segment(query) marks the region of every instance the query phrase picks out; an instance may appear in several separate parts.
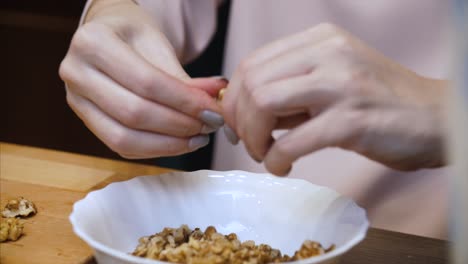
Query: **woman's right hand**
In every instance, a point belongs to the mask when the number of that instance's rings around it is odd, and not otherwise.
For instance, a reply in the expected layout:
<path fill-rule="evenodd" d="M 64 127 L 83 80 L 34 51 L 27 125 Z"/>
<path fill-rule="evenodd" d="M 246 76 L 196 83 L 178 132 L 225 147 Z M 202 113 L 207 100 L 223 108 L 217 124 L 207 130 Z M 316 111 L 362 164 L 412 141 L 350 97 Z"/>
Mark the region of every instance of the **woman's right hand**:
<path fill-rule="evenodd" d="M 221 111 L 214 98 L 218 90 L 226 86 L 225 80 L 213 78 L 201 78 L 191 79 L 184 71 L 171 45 L 157 25 L 140 7 L 130 0 L 113 1 L 107 0 L 96 0 L 90 9 L 84 25 L 79 28 L 73 38 L 68 52 L 61 64 L 59 72 L 62 79 L 67 85 L 67 102 L 92 132 L 110 148 L 125 158 L 148 158 L 162 156 L 171 156 L 193 151 L 207 144 L 209 140 L 207 134 L 214 131 L 223 124 Z"/>
<path fill-rule="evenodd" d="M 225 129 L 227 136 L 235 140 L 234 132 L 242 139 L 250 155 L 259 162 L 263 161 L 267 169 L 273 174 L 284 175 L 289 172 L 294 162 L 301 157 L 328 147 L 337 147 L 358 153 L 391 168 L 406 171 L 445 166 L 444 151 L 443 113 L 445 108 L 445 94 L 449 85 L 447 81 L 427 78 L 417 74 L 386 57 L 346 31 L 330 24 L 322 24 L 307 30 L 284 38 L 269 44 L 254 52 L 243 61 L 232 77 L 222 103 L 227 125 L 236 130 Z M 277 139 L 272 136 L 273 130 L 289 129 Z"/>

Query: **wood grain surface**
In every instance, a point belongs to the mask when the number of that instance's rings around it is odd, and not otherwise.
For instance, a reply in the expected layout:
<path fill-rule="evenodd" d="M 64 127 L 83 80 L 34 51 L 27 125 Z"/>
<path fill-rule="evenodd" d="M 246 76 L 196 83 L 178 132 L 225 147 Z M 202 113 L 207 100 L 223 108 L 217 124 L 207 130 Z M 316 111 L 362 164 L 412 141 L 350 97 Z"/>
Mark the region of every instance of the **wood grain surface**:
<path fill-rule="evenodd" d="M 24 236 L 16 242 L 0 243 L 0 264 L 15 263 L 95 263 L 92 254 L 92 250 L 73 233 L 68 217 L 71 212 L 73 203 L 86 195 L 89 191 L 101 188 L 112 182 L 125 180 L 142 175 L 151 175 L 163 173 L 171 170 L 152 166 L 144 165 L 49 150 L 16 145 L 5 143 L 0 143 L 0 199 L 2 207 L 8 199 L 23 196 L 35 202 L 38 209 L 38 214 L 25 220 Z M 365 240 L 349 252 L 342 258 L 340 263 L 349 264 L 432 264 L 447 263 L 447 241 L 438 240 L 371 228 Z"/>
<path fill-rule="evenodd" d="M 136 176 L 163 173 L 170 170 L 151 166 L 135 164 L 61 152 L 21 146 L 4 143 L 0 143 L 0 199 L 2 207 L 10 199 L 22 196 L 31 200 L 36 204 L 38 211 L 36 215 L 25 220 L 24 235 L 16 242 L 0 243 L 0 263 L 85 263 L 92 258 L 92 250 L 74 234 L 68 217 L 71 212 L 73 203 L 82 198 L 90 191 L 101 188 L 112 182 L 126 180 Z"/>

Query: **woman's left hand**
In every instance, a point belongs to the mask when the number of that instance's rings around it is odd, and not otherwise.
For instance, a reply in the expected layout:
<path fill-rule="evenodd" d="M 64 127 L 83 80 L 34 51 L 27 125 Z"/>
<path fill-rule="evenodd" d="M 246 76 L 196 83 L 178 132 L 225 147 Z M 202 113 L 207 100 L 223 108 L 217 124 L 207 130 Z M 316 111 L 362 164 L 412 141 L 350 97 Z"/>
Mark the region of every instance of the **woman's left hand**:
<path fill-rule="evenodd" d="M 354 151 L 390 167 L 402 170 L 412 170 L 443 165 L 442 134 L 442 105 L 446 82 L 422 77 L 392 61 L 343 30 L 329 24 L 322 24 L 304 32 L 274 42 L 253 53 L 242 62 L 232 77 L 222 103 L 226 122 L 242 140 L 251 156 L 258 161 L 264 161 L 267 169 L 277 175 L 287 174 L 295 160 L 309 153 L 328 147 L 338 147 Z M 274 129 L 291 129 L 276 140 L 271 136 Z"/>

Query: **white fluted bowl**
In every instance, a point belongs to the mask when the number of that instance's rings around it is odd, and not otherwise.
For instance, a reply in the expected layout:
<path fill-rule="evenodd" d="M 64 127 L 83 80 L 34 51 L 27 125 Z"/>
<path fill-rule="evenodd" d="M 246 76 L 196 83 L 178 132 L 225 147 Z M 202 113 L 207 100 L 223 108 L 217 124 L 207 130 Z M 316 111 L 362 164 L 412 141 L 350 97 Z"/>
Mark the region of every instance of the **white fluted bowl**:
<path fill-rule="evenodd" d="M 124 182 L 113 183 L 100 190 L 91 192 L 83 199 L 75 203 L 70 218 L 75 233 L 95 250 L 95 258 L 100 264 L 115 263 L 167 263 L 135 257 L 128 254 L 133 251 L 139 238 L 161 231 L 165 227 L 178 227 L 185 223 L 191 228 L 199 227 L 203 229 L 210 225 L 215 226 L 218 232 L 226 234 L 233 232 L 237 233 L 240 240 L 253 240 L 257 243 L 266 243 L 286 254 L 292 255 L 306 239 L 320 242 L 325 248 L 335 243 L 336 249 L 324 255 L 300 261 L 292 262 L 297 264 L 328 263 L 335 263 L 340 256 L 358 243 L 365 237 L 368 225 L 365 211 L 349 199 L 330 189 L 312 184 L 303 180 L 276 177 L 266 174 L 258 174 L 241 171 L 229 171 L 223 172 L 203 170 L 192 172 L 176 172 L 153 176 L 140 176 Z"/>

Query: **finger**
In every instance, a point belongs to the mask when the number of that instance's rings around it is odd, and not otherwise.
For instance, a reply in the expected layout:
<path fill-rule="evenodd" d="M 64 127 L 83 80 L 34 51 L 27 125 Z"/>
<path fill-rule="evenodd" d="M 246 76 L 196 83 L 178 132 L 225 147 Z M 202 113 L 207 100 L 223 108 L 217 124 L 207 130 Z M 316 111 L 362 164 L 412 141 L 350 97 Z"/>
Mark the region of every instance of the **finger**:
<path fill-rule="evenodd" d="M 257 50 L 249 56 L 249 59 L 245 61 L 245 68 L 253 67 L 253 66 L 261 64 L 273 58 L 289 52 L 296 49 L 300 48 L 304 46 L 309 46 L 317 44 L 327 40 L 337 34 L 337 27 L 330 24 L 324 23 L 316 26 L 312 28 L 277 40 L 272 42 Z"/>
<path fill-rule="evenodd" d="M 144 58 L 137 53 L 117 36 L 103 31 L 99 36 L 102 43 L 106 43 L 106 46 L 102 45 L 94 45 L 95 50 L 89 53 L 84 52 L 84 56 L 98 69 L 104 72 L 121 85 L 139 96 L 147 99 L 167 106 L 196 118 L 200 118 L 203 111 L 208 110 L 215 112 L 220 113 L 220 108 L 212 97 L 203 91 L 187 84 L 182 80 L 176 78 L 158 68 L 155 67 Z"/>
<path fill-rule="evenodd" d="M 72 108 L 85 123 L 88 128 L 102 141 L 110 148 L 124 157 L 137 158 L 147 158 L 165 156 L 172 156 L 196 150 L 209 143 L 209 136 L 198 136 L 187 138 L 181 138 L 173 137 L 137 130 L 130 129 L 124 126 L 104 113 L 94 104 L 90 101 L 78 95 L 68 92 L 67 95 L 67 100 Z"/>
<path fill-rule="evenodd" d="M 251 157 L 258 162 L 262 161 L 266 153 L 273 141 L 272 134 L 273 129 L 276 127 L 277 119 L 273 114 L 260 108 L 257 108 L 252 98 L 240 96 L 242 97 L 238 101 L 238 112 L 236 116 L 237 132 L 241 140 L 244 142 L 246 149 Z"/>
<path fill-rule="evenodd" d="M 153 27 L 149 27 L 149 32 L 145 32 L 144 37 L 137 38 L 133 38 L 131 45 L 140 56 L 144 58 L 156 68 L 160 67 L 164 69 L 165 72 L 179 79 L 186 81 L 188 84 L 205 91 L 213 97 L 215 97 L 220 89 L 225 88 L 227 84 L 227 80 L 223 78 L 214 78 L 210 77 L 206 78 L 192 78 L 186 73 L 172 49 L 168 48 L 161 48 L 164 47 L 170 47 L 170 43 L 163 43 L 167 45 L 156 46 L 155 44 L 165 40 L 165 38 L 160 36 L 161 33 L 155 31 Z M 161 61 L 166 62 L 161 66 Z"/>
<path fill-rule="evenodd" d="M 256 159 L 262 159 L 271 141 L 268 135 L 272 132 L 265 129 L 272 129 L 276 126 L 273 117 L 264 117 L 268 115 L 284 116 L 290 113 L 308 113 L 315 116 L 328 105 L 337 100 L 341 95 L 340 87 L 336 84 L 334 79 L 318 70 L 312 71 L 321 61 L 321 48 L 329 45 L 328 40 L 319 44 L 315 50 L 308 47 L 298 49 L 272 59 L 251 72 L 246 78 L 244 85 L 238 93 L 238 99 L 236 103 L 236 126 L 241 138 L 245 142 L 250 154 Z M 250 115 L 242 115 L 242 111 L 248 111 Z"/>
<path fill-rule="evenodd" d="M 200 121 L 194 118 L 182 113 L 140 97 L 132 93 L 118 84 L 108 77 L 92 68 L 84 68 L 81 75 L 88 78 L 78 78 L 73 81 L 68 83 L 69 87 L 77 94 L 89 99 L 104 112 L 120 123 L 129 128 L 141 130 L 178 137 L 189 137 L 207 131 L 207 127 Z M 78 72 L 79 67 L 75 67 Z M 79 87 L 79 89 L 74 89 L 74 87 Z"/>
<path fill-rule="evenodd" d="M 223 111 L 223 114 L 225 121 L 232 131 L 236 133 L 235 129 L 236 125 L 237 109 L 238 96 L 240 93 L 242 88 L 241 81 L 240 73 L 236 71 L 228 84 L 223 96 L 223 99 L 220 104 Z"/>
<path fill-rule="evenodd" d="M 335 44 L 338 42 L 336 38 L 330 38 L 315 45 L 310 45 L 297 48 L 288 52 L 272 58 L 264 62 L 259 66 L 252 69 L 245 75 L 244 86 L 249 90 L 253 90 L 260 86 L 262 86 L 275 81 L 286 80 L 291 78 L 309 75 L 313 76 L 319 71 L 321 71 L 321 78 L 325 78 L 337 82 L 341 79 L 338 72 L 325 71 L 324 65 L 331 69 L 335 63 L 334 69 L 339 69 L 340 61 L 331 60 L 329 55 L 333 52 Z M 334 76 L 329 76 L 331 72 Z"/>
<path fill-rule="evenodd" d="M 237 109 L 236 122 L 239 135 L 245 144 L 250 155 L 257 160 L 263 160 L 264 157 L 272 142 L 271 135 L 274 129 L 278 128 L 278 121 L 281 117 L 283 120 L 288 116 L 303 115 L 301 116 L 315 116 L 328 106 L 340 98 L 340 93 L 328 89 L 327 84 L 315 78 L 315 75 L 306 75 L 285 80 L 274 82 L 255 90 L 253 94 L 248 94 L 247 90 L 241 91 L 240 99 L 237 102 Z"/>
<path fill-rule="evenodd" d="M 223 100 L 223 108 L 225 112 L 226 121 L 231 127 L 235 127 L 235 116 L 237 111 L 235 110 L 237 98 L 239 98 L 240 91 L 244 83 L 244 79 L 247 72 L 259 65 L 277 56 L 279 56 L 290 51 L 306 45 L 311 45 L 326 40 L 334 34 L 333 26 L 326 24 L 322 24 L 312 29 L 298 33 L 294 35 L 275 41 L 256 51 L 248 57 L 248 59 L 244 60 L 234 73 L 225 95 L 226 100 Z"/>
<path fill-rule="evenodd" d="M 278 119 L 277 122 L 275 129 L 292 129 L 309 120 L 314 117 L 308 114 L 304 113 L 283 117 Z"/>
<path fill-rule="evenodd" d="M 227 87 L 228 83 L 227 79 L 223 78 L 207 77 L 203 77 L 205 78 L 193 78 L 189 80 L 185 81 L 192 86 L 200 89 L 208 93 L 211 97 L 216 98 L 220 90 Z"/>
<path fill-rule="evenodd" d="M 361 112 L 346 111 L 344 107 L 338 107 L 326 111 L 315 118 L 291 130 L 277 139 L 268 152 L 264 160 L 266 168 L 272 173 L 278 175 L 286 175 L 290 170 L 293 162 L 304 155 L 314 152 L 327 147 L 347 147 L 345 146 L 356 139 L 365 130 L 365 119 Z"/>
<path fill-rule="evenodd" d="M 154 26 L 148 26 L 142 31 L 140 35 L 130 38 L 126 38 L 124 42 L 129 43 L 133 50 L 139 55 L 156 68 L 158 68 L 177 79 L 184 80 L 190 80 L 190 77 L 183 68 L 178 59 L 175 52 L 167 39 L 161 33 L 156 30 Z"/>
<path fill-rule="evenodd" d="M 224 104 L 224 100 L 227 100 L 228 98 L 222 100 L 223 106 L 223 110 L 226 117 L 226 112 L 231 113 L 234 119 L 229 125 L 234 131 L 238 138 L 244 140 L 245 135 L 248 133 L 249 125 L 245 122 L 248 116 L 253 115 L 257 116 L 267 117 L 266 113 L 258 113 L 256 109 L 251 106 L 253 106 L 248 92 L 243 85 L 238 87 L 235 93 L 237 97 L 233 103 L 231 109 L 227 109 L 229 106 L 229 104 Z M 250 145 L 246 144 L 246 148 L 252 158 L 258 161 L 261 159 L 254 152 Z M 231 87 L 229 87 L 225 93 L 223 97 L 228 97 Z M 259 119 L 266 123 L 267 120 Z M 271 117 L 268 121 L 272 122 Z M 257 127 L 252 128 L 256 129 Z"/>
<path fill-rule="evenodd" d="M 249 97 L 253 99 L 256 108 L 261 108 L 278 116 L 286 116 L 298 113 L 308 112 L 312 116 L 316 115 L 326 108 L 344 97 L 345 93 L 332 77 L 322 74 L 320 70 L 311 75 L 304 75 L 272 82 L 255 88 L 251 93 Z"/>

